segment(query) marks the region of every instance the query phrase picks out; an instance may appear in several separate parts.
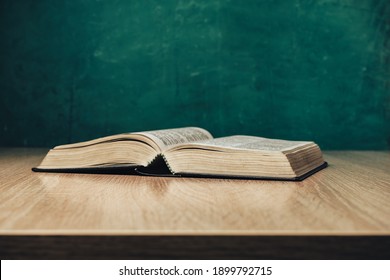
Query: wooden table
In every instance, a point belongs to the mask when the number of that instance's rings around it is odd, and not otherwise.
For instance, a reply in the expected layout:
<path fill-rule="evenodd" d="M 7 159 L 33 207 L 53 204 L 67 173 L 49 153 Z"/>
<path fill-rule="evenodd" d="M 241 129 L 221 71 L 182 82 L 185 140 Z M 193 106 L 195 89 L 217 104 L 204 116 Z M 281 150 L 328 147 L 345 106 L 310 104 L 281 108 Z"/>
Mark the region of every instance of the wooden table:
<path fill-rule="evenodd" d="M 95 259 L 168 258 L 252 258 L 281 259 L 372 258 L 390 258 L 390 153 L 359 151 L 326 152 L 325 157 L 330 166 L 301 182 L 283 182 L 277 181 L 142 177 L 138 176 L 34 173 L 30 169 L 39 163 L 47 151 L 43 149 L 30 149 L 8 148 L 0 150 L 0 254 L 2 258 L 56 259 L 89 258 Z"/>

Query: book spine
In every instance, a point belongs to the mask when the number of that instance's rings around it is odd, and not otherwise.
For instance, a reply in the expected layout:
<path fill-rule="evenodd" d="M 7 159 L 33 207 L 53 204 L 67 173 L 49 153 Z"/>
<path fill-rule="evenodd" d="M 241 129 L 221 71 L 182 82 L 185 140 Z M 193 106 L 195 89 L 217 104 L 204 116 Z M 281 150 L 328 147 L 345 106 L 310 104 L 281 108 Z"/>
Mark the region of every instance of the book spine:
<path fill-rule="evenodd" d="M 175 173 L 171 167 L 169 163 L 164 154 L 160 154 L 169 170 L 171 173 L 171 174 L 175 175 Z"/>

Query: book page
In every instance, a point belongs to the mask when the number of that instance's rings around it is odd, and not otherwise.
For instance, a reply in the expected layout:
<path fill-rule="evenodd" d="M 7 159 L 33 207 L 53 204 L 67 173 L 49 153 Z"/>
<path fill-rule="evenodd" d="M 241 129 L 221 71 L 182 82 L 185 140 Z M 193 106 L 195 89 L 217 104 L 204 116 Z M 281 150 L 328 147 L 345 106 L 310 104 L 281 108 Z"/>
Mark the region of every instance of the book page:
<path fill-rule="evenodd" d="M 251 136 L 235 135 L 237 136 L 231 136 L 212 139 L 205 141 L 193 143 L 194 144 L 207 147 L 244 149 L 249 150 L 275 151 L 280 151 L 289 150 L 294 148 L 300 146 L 311 143 L 312 142 L 296 141 L 292 141 L 266 138 Z"/>
<path fill-rule="evenodd" d="M 141 135 L 145 136 L 151 139 L 163 150 L 164 150 L 175 145 L 192 142 L 213 139 L 213 136 L 209 132 L 204 129 L 196 127 L 186 127 L 184 128 L 180 128 L 160 130 L 151 131 L 135 133 Z"/>

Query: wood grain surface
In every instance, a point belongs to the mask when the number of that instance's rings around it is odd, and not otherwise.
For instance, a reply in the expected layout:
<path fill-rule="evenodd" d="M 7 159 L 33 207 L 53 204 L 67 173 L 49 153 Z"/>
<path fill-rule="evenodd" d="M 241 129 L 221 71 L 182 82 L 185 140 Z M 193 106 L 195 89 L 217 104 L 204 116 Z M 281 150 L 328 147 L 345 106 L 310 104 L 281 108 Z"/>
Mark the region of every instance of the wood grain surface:
<path fill-rule="evenodd" d="M 41 149 L 0 149 L 0 259 L 254 259 L 390 259 L 390 154 L 386 152 L 326 152 L 325 159 L 330 163 L 329 167 L 300 182 L 263 181 L 259 180 L 232 180 L 143 177 L 137 176 L 35 173 L 30 170 L 39 163 L 46 151 Z"/>
<path fill-rule="evenodd" d="M 48 235 L 52 234 L 71 235 L 331 235 L 390 235 L 390 154 L 386 152 L 326 152 L 325 157 L 331 166 L 301 182 L 284 182 L 276 181 L 141 177 L 137 176 L 33 173 L 30 168 L 39 163 L 46 151 L 37 149 L 5 149 L 0 151 L 0 235 Z"/>

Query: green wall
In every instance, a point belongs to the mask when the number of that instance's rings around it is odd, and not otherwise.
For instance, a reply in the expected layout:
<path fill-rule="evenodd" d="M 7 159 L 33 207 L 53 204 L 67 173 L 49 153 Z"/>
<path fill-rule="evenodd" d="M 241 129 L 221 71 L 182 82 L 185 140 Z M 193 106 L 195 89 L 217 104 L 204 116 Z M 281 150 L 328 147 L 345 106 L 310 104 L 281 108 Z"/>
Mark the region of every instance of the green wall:
<path fill-rule="evenodd" d="M 236 134 L 247 134 L 278 138 L 312 140 L 317 142 L 325 149 L 390 149 L 390 1 L 369 0 L 275 1 L 255 0 L 239 1 L 220 0 L 164 1 L 93 0 L 73 1 L 31 0 L 1 0 L 0 5 L 0 146 L 48 146 L 85 140 L 115 133 L 194 125 L 208 129 L 216 136 Z"/>

